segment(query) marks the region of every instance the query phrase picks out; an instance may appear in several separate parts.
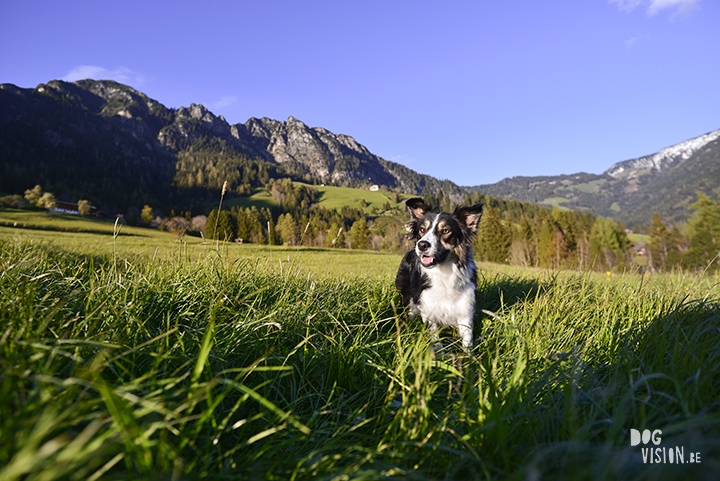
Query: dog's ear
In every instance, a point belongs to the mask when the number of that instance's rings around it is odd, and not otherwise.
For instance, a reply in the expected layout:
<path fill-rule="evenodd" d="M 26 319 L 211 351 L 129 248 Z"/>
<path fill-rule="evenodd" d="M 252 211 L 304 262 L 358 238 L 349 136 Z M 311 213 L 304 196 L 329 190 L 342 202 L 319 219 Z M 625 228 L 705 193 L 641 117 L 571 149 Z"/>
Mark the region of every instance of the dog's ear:
<path fill-rule="evenodd" d="M 454 214 L 460 221 L 466 225 L 470 232 L 474 233 L 477 231 L 478 225 L 482 215 L 483 203 L 478 203 L 471 206 L 460 206 L 455 209 Z"/>
<path fill-rule="evenodd" d="M 432 206 L 427 203 L 424 199 L 420 198 L 410 198 L 405 203 L 409 211 L 411 217 L 411 221 L 420 219 L 426 212 L 432 211 Z"/>

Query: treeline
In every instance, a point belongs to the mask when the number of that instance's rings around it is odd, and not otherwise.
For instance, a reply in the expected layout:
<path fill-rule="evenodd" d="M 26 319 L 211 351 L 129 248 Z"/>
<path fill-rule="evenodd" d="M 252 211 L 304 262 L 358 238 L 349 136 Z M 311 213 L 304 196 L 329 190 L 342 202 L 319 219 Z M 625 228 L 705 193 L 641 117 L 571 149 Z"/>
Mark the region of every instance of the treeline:
<path fill-rule="evenodd" d="M 649 238 L 645 245 L 635 246 L 630 240 L 624 226 L 618 221 L 581 212 L 555 209 L 550 210 L 530 204 L 513 201 L 504 201 L 477 194 L 465 199 L 465 203 L 484 202 L 486 206 L 475 248 L 478 259 L 494 262 L 537 267 L 606 270 L 622 270 L 639 268 L 635 258 L 645 256 L 643 266 L 652 271 L 686 270 L 700 272 L 718 272 L 720 268 L 720 198 L 715 201 L 699 190 L 697 202 L 688 207 L 693 212 L 687 223 L 667 225 L 656 211 L 649 227 L 641 227 Z"/>
<path fill-rule="evenodd" d="M 424 195 L 425 200 L 440 210 L 451 211 L 459 204 L 470 205 L 481 201 L 485 206 L 474 248 L 476 259 L 483 261 L 539 268 L 620 271 L 639 268 L 636 258 L 646 255 L 645 268 L 655 271 L 670 271 L 676 269 L 717 271 L 720 266 L 720 204 L 702 192 L 698 192 L 698 201 L 689 207 L 694 213 L 685 225 L 667 225 L 656 212 L 650 226 L 643 229 L 650 239 L 644 246 L 634 246 L 623 223 L 584 212 L 547 208 L 524 202 L 500 199 L 477 193 L 460 198 L 455 192 L 446 195 L 441 189 L 436 195 Z M 265 186 L 279 207 L 274 209 L 236 208 L 210 212 L 203 234 L 208 238 L 278 245 L 326 247 L 382 250 L 401 253 L 413 246 L 405 239 L 407 214 L 403 208 L 391 208 L 399 199 L 399 193 L 390 191 L 384 211 L 367 214 L 360 209 L 345 207 L 339 210 L 328 210 L 315 205 L 320 193 L 314 188 L 285 179 L 268 182 Z"/>
<path fill-rule="evenodd" d="M 649 230 L 651 239 L 647 246 L 648 258 L 649 265 L 652 269 L 666 271 L 682 269 L 717 273 L 720 268 L 720 198 L 713 200 L 703 192 L 697 191 L 698 201 L 688 207 L 694 212 L 684 227 L 676 224 L 668 226 L 656 211 Z"/>
<path fill-rule="evenodd" d="M 532 204 L 516 201 L 507 201 L 479 194 L 465 196 L 460 202 L 467 205 L 481 202 L 486 205 L 475 247 L 477 260 L 536 267 L 612 270 L 631 267 L 635 252 L 622 224 L 586 213 L 556 209 L 551 210 Z M 266 187 L 280 208 L 276 210 L 252 208 L 236 208 L 211 211 L 204 231 L 207 239 L 236 240 L 257 243 L 382 250 L 400 253 L 412 247 L 406 237 L 405 224 L 408 215 L 403 208 L 392 209 L 388 201 L 385 212 L 368 215 L 361 210 L 345 207 L 339 210 L 328 210 L 315 205 L 318 193 L 314 188 L 294 183 L 287 179 L 268 183 Z M 440 191 L 435 195 L 424 195 L 425 200 L 442 211 L 453 211 L 460 197 Z M 397 192 L 388 192 L 389 200 L 399 201 Z"/>
<path fill-rule="evenodd" d="M 485 206 L 474 248 L 476 259 L 483 261 L 541 268 L 620 271 L 639 267 L 634 261 L 638 254 L 646 254 L 646 268 L 655 271 L 687 270 L 717 272 L 720 268 L 720 198 L 713 200 L 702 192 L 697 192 L 698 200 L 688 208 L 694 212 L 686 225 L 666 224 L 657 212 L 645 231 L 649 239 L 642 250 L 633 245 L 624 226 L 620 222 L 583 212 L 547 208 L 519 201 L 508 201 L 480 194 L 467 195 L 461 199 L 456 195 L 439 192 L 435 195 L 424 195 L 425 200 L 440 210 L 451 211 L 460 203 L 466 205 L 482 202 Z M 202 235 L 209 239 L 279 245 L 380 250 L 401 253 L 413 247 L 406 237 L 407 214 L 403 207 L 394 207 L 400 199 L 399 192 L 387 191 L 388 201 L 383 208 L 369 213 L 347 206 L 333 211 L 318 206 L 319 191 L 313 187 L 286 180 L 269 180 L 265 186 L 278 206 L 274 208 L 242 207 L 215 209 L 206 217 L 186 211 L 178 217 L 173 210 L 168 218 L 148 205 L 122 221 L 129 223 L 156 227 L 183 235 Z M 39 186 L 25 191 L 25 196 L 13 195 L 0 198 L 0 205 L 18 208 L 52 208 L 56 197 Z M 81 201 L 78 207 L 85 216 L 90 207 L 89 201 Z"/>
<path fill-rule="evenodd" d="M 476 259 L 484 261 L 530 267 L 543 267 L 561 269 L 623 270 L 633 265 L 634 250 L 624 226 L 620 223 L 584 212 L 564 210 L 557 208 L 551 209 L 520 201 L 499 199 L 491 196 L 477 193 L 463 197 L 462 204 L 469 205 L 482 202 L 485 206 L 474 248 Z M 425 200 L 445 211 L 452 211 L 456 205 L 451 196 L 439 192 L 434 196 L 424 195 Z"/>
<path fill-rule="evenodd" d="M 214 209 L 207 217 L 204 234 L 207 239 L 214 239 L 278 245 L 367 249 L 400 251 L 403 235 L 400 222 L 393 216 L 383 219 L 379 216 L 369 217 L 360 209 L 354 209 L 346 206 L 338 210 L 329 210 L 314 204 L 320 194 L 317 190 L 308 186 L 294 183 L 287 179 L 269 182 L 266 187 L 279 207 L 275 209 L 253 207 L 249 208 Z"/>
<path fill-rule="evenodd" d="M 383 241 L 384 235 L 388 233 L 386 229 L 379 229 L 383 222 L 372 222 L 376 229 L 371 228 L 364 214 L 358 209 L 344 208 L 340 211 L 327 209 L 317 206 L 313 206 L 302 212 L 291 213 L 287 212 L 274 219 L 270 209 L 253 207 L 249 208 L 234 207 L 229 210 L 214 210 L 208 215 L 204 233 L 205 237 L 209 239 L 277 245 L 366 249 L 374 248 L 378 250 L 384 249 L 393 250 L 391 245 Z M 402 235 L 398 228 L 394 235 L 396 251 L 400 247 Z M 378 236 L 382 239 L 375 239 L 376 245 L 372 240 Z"/>

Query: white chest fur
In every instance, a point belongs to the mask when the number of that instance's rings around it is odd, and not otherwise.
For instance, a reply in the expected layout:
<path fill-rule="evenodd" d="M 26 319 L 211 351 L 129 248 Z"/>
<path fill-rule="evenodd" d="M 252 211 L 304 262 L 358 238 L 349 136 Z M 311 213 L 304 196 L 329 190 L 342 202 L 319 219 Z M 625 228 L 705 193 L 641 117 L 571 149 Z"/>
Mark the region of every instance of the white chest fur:
<path fill-rule="evenodd" d="M 475 269 L 471 260 L 471 265 L 464 269 L 460 269 L 457 262 L 446 262 L 426 271 L 431 285 L 421 293 L 417 307 L 425 323 L 431 327 L 448 326 L 468 326 L 472 329 L 475 299 L 475 286 L 471 279 L 471 272 Z"/>

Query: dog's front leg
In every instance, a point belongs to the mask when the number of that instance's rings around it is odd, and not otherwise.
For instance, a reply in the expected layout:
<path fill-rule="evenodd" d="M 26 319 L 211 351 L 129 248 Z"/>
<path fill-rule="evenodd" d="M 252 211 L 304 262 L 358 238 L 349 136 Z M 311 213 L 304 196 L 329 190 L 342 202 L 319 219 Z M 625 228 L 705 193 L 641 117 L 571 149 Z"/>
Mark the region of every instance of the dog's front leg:
<path fill-rule="evenodd" d="M 473 323 L 472 319 L 465 319 L 458 322 L 458 330 L 462 341 L 462 345 L 465 350 L 469 352 L 471 350 L 473 343 Z"/>

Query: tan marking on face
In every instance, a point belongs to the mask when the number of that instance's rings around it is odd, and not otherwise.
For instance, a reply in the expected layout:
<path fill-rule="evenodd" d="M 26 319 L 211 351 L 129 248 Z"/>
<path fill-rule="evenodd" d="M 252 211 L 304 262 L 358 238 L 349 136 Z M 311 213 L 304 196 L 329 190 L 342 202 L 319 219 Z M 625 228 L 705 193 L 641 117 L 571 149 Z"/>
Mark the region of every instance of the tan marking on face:
<path fill-rule="evenodd" d="M 436 233 L 440 241 L 447 250 L 452 250 L 456 247 L 449 241 L 452 234 L 452 229 L 450 229 L 445 221 L 440 221 L 442 222 L 438 222 L 437 229 Z M 447 229 L 448 231 L 447 233 L 443 232 Z"/>

